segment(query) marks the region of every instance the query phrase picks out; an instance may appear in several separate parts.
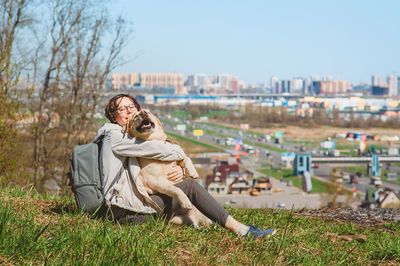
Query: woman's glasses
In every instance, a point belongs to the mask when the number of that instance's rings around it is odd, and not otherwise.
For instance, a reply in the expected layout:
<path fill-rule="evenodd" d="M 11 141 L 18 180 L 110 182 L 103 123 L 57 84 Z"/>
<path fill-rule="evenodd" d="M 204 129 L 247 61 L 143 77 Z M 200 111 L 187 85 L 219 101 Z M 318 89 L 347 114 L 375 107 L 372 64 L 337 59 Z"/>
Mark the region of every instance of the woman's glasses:
<path fill-rule="evenodd" d="M 128 108 L 131 112 L 135 110 L 136 110 L 136 106 L 133 104 L 129 104 L 131 105 L 121 106 L 117 109 L 117 110 L 119 113 L 124 114 L 128 111 Z"/>

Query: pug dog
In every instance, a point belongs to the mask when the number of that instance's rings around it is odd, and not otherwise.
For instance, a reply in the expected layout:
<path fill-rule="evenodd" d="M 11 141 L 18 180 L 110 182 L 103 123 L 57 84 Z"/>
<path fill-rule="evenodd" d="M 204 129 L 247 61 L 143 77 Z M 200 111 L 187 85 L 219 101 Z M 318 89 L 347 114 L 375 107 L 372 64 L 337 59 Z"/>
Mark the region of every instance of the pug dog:
<path fill-rule="evenodd" d="M 170 221 L 176 224 L 185 224 L 192 225 L 196 227 L 200 225 L 208 225 L 212 223 L 210 219 L 203 215 L 197 208 L 193 206 L 186 194 L 172 182 L 167 179 L 167 173 L 170 171 L 172 164 L 176 163 L 185 170 L 187 177 L 194 178 L 198 178 L 199 176 L 190 158 L 186 156 L 183 160 L 174 162 L 168 162 L 144 158 L 137 158 L 141 169 L 139 175 L 142 182 L 148 193 L 149 194 L 153 194 L 158 192 L 176 198 L 180 204 L 181 208 Z M 155 140 L 166 141 L 167 137 L 158 118 L 148 110 L 143 109 L 131 116 L 123 130 L 123 133 L 128 133 L 130 136 L 140 140 L 147 141 Z"/>

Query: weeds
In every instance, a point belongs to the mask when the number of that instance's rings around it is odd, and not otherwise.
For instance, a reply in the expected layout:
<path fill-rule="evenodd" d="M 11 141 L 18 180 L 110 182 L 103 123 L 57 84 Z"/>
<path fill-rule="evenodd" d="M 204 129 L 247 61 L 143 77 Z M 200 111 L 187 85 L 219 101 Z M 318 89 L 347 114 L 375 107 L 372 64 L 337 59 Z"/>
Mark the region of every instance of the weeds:
<path fill-rule="evenodd" d="M 34 191 L 19 191 L 15 189 L 0 189 L 0 261 L 7 264 L 139 264 L 235 264 L 379 264 L 400 264 L 400 239 L 398 235 L 399 227 L 398 223 L 389 223 L 378 228 L 362 226 L 350 223 L 299 216 L 290 211 L 265 209 L 229 209 L 230 213 L 239 220 L 248 224 L 252 223 L 262 228 L 277 228 L 278 232 L 275 236 L 264 239 L 253 239 L 241 238 L 218 226 L 197 230 L 193 228 L 173 225 L 162 220 L 155 220 L 139 225 L 124 226 L 103 220 L 93 219 L 87 214 L 76 211 L 71 198 L 51 197 L 39 194 Z M 358 234 L 366 236 L 365 241 L 346 241 L 339 237 L 342 234 Z"/>

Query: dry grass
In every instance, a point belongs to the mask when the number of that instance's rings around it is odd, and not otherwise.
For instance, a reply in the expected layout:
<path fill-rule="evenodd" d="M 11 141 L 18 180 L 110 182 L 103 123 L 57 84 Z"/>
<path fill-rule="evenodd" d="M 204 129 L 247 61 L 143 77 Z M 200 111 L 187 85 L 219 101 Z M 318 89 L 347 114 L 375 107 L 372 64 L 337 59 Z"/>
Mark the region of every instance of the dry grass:
<path fill-rule="evenodd" d="M 0 223 L 3 227 L 4 234 L 0 234 L 0 264 L 110 264 L 145 265 L 164 264 L 216 265 L 271 264 L 303 264 L 307 265 L 322 264 L 396 264 L 400 263 L 399 237 L 392 232 L 400 229 L 398 224 L 393 223 L 384 225 L 378 231 L 374 228 L 362 227 L 351 223 L 329 219 L 306 217 L 281 210 L 262 209 L 258 210 L 229 209 L 232 215 L 246 224 L 252 223 L 264 228 L 278 227 L 278 233 L 271 238 L 263 239 L 247 239 L 241 238 L 218 226 L 198 230 L 181 226 L 177 226 L 157 220 L 140 225 L 123 226 L 105 221 L 92 219 L 88 215 L 79 213 L 74 207 L 72 199 L 52 197 L 24 191 L 7 189 L 0 191 Z M 7 203 L 13 210 L 7 211 Z M 360 241 L 354 236 L 360 236 Z"/>

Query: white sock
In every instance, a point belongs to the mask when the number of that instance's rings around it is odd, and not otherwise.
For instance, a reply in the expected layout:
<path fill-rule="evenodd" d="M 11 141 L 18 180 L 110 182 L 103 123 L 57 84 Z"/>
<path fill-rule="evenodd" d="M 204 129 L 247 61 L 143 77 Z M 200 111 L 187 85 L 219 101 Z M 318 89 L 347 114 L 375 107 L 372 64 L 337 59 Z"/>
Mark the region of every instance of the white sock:
<path fill-rule="evenodd" d="M 237 235 L 242 236 L 246 235 L 248 233 L 249 229 L 249 227 L 243 224 L 241 224 L 237 229 L 235 232 Z"/>

